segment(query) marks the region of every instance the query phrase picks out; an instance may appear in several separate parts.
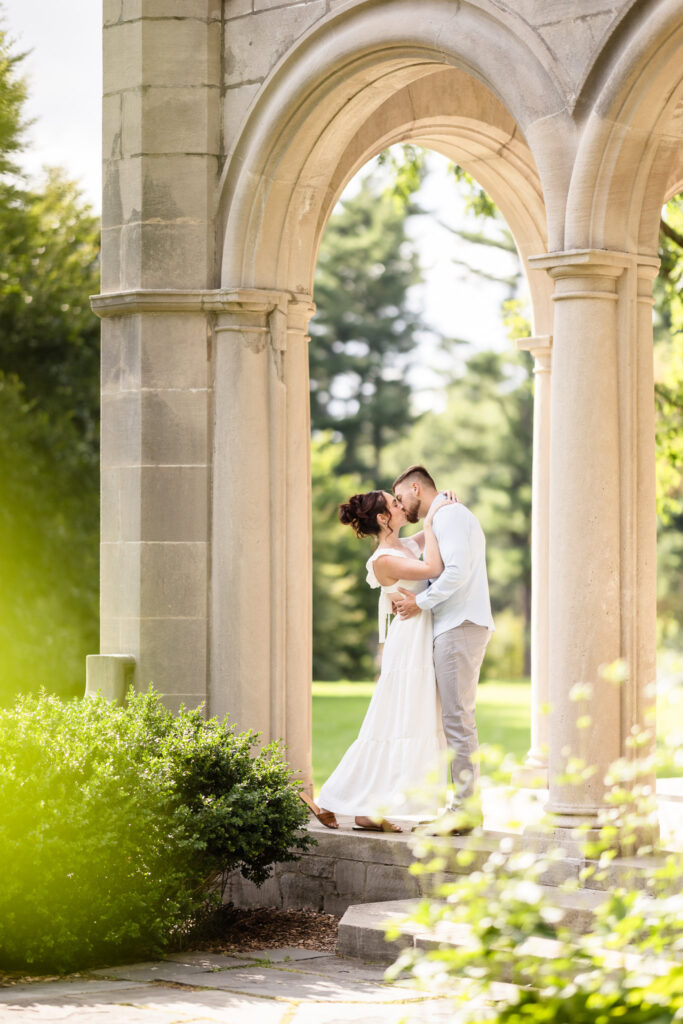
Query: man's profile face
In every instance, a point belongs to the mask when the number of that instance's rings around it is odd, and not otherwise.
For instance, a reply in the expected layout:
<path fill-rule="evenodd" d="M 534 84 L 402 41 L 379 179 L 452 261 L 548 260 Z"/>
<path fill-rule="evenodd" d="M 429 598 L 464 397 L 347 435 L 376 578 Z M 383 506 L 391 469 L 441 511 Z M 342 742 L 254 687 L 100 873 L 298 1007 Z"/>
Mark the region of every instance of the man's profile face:
<path fill-rule="evenodd" d="M 413 524 L 418 522 L 419 516 L 418 512 L 420 504 L 420 500 L 414 490 L 412 485 L 406 482 L 402 482 L 396 486 L 394 493 L 402 507 L 409 523 Z"/>

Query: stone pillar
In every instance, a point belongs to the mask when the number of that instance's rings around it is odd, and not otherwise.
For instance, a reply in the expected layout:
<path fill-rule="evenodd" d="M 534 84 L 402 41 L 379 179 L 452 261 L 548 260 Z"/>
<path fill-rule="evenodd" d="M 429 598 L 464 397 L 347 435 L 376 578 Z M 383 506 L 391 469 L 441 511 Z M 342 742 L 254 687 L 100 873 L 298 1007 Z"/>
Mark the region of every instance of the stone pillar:
<path fill-rule="evenodd" d="M 549 809 L 559 826 L 595 825 L 604 806 L 604 777 L 607 767 L 626 751 L 627 727 L 633 713 L 628 710 L 644 686 L 638 657 L 629 665 L 630 681 L 624 688 L 603 677 L 602 667 L 622 657 L 633 656 L 632 632 L 640 629 L 629 558 L 640 564 L 642 538 L 631 512 L 633 480 L 640 475 L 638 448 L 652 446 L 651 415 L 634 405 L 633 393 L 644 398 L 652 377 L 639 381 L 640 358 L 634 358 L 638 326 L 635 259 L 629 254 L 587 250 L 534 257 L 531 265 L 547 270 L 555 282 L 553 348 L 549 562 L 550 636 Z M 594 770 L 579 780 L 563 778 L 570 755 Z M 577 684 L 588 684 L 581 701 L 575 700 Z"/>
<path fill-rule="evenodd" d="M 311 783 L 311 557 L 307 323 L 314 307 L 307 298 L 291 301 L 286 293 L 255 290 L 224 292 L 215 326 L 215 404 L 212 508 L 211 651 L 209 702 L 211 714 L 229 714 L 239 727 L 259 729 L 264 742 L 280 738 L 288 745 L 288 759 L 309 788 Z"/>
<path fill-rule="evenodd" d="M 622 599 L 623 655 L 631 671 L 623 686 L 622 715 L 622 730 L 625 737 L 647 728 L 651 733 L 650 741 L 633 750 L 625 750 L 626 756 L 642 756 L 654 750 L 656 695 L 656 584 L 657 568 L 654 378 L 653 363 L 652 285 L 658 269 L 658 260 L 640 257 L 629 269 L 629 302 L 622 315 L 629 317 L 630 331 L 624 323 L 623 335 L 627 342 L 621 349 L 620 376 L 625 385 L 620 389 L 621 413 L 622 504 L 622 558 L 624 581 Z M 640 782 L 656 787 L 654 771 L 650 777 L 641 777 Z"/>
<path fill-rule="evenodd" d="M 534 359 L 534 418 L 533 441 L 531 556 L 532 566 L 531 631 L 531 746 L 521 770 L 516 773 L 514 781 L 518 786 L 548 786 L 548 713 L 549 691 L 549 627 L 548 604 L 549 574 L 549 528 L 551 368 L 552 336 L 522 338 L 516 343 L 519 349 L 530 352 Z"/>
<path fill-rule="evenodd" d="M 102 322 L 100 650 L 102 655 L 119 654 L 135 657 L 135 686 L 144 690 L 152 681 L 172 710 L 182 702 L 194 707 L 206 699 L 206 680 L 208 560 L 209 428 L 210 393 L 208 319 L 198 294 L 140 291 L 97 296 L 92 303 Z"/>
<path fill-rule="evenodd" d="M 103 0 L 103 134 L 102 293 L 92 304 L 102 318 L 102 442 L 101 653 L 135 656 L 135 686 L 145 688 L 153 680 L 169 707 L 206 700 L 210 366 L 210 313 L 203 308 L 203 292 L 215 283 L 215 211 L 220 152 L 221 10 L 214 0 L 161 4 L 156 0 Z"/>
<path fill-rule="evenodd" d="M 314 304 L 305 297 L 289 303 L 287 313 L 287 345 L 285 353 L 285 376 L 287 387 L 286 509 L 287 541 L 285 606 L 286 612 L 286 667 L 287 689 L 285 708 L 285 734 L 291 764 L 298 769 L 309 794 L 313 793 L 312 760 L 312 520 L 310 442 L 309 348 L 308 323 L 315 310 Z"/>

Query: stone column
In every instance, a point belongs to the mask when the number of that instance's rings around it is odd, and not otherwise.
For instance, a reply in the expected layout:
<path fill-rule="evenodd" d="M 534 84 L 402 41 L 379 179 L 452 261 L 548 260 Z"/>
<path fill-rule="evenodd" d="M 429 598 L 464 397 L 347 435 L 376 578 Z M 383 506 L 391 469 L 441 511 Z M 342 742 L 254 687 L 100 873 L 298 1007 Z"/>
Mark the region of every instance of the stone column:
<path fill-rule="evenodd" d="M 635 316 L 623 292 L 624 272 L 633 262 L 627 254 L 588 250 L 554 254 L 532 259 L 532 265 L 547 270 L 555 282 L 553 347 L 549 566 L 550 631 L 549 812 L 555 815 L 558 826 L 595 825 L 604 806 L 604 777 L 607 767 L 622 754 L 625 744 L 622 717 L 622 694 L 618 686 L 602 677 L 601 668 L 624 654 L 622 605 L 624 588 L 621 504 L 624 484 L 620 439 L 622 395 L 631 382 L 620 375 L 620 353 L 624 343 L 619 318 Z M 564 779 L 568 757 L 578 758 L 591 771 L 579 779 Z M 575 700 L 577 683 L 588 687 L 580 701 Z"/>
<path fill-rule="evenodd" d="M 161 4 L 156 0 L 103 0 L 103 185 L 101 294 L 92 304 L 102 318 L 101 655 L 132 655 L 135 659 L 135 686 L 143 689 L 153 680 L 170 708 L 206 699 L 210 368 L 210 313 L 204 306 L 204 294 L 215 282 L 215 211 L 220 149 L 221 9 L 213 0 Z"/>
<path fill-rule="evenodd" d="M 285 605 L 286 613 L 286 666 L 287 692 L 285 710 L 285 732 L 290 762 L 298 771 L 308 791 L 312 794 L 312 613 L 312 520 L 310 442 L 309 348 L 308 323 L 315 309 L 314 304 L 305 297 L 289 302 L 287 314 L 287 346 L 285 354 L 285 377 L 287 385 L 287 433 L 286 474 L 287 544 Z"/>
<path fill-rule="evenodd" d="M 175 710 L 182 701 L 194 707 L 206 699 L 206 673 L 208 561 L 209 426 L 210 392 L 207 321 L 199 293 L 137 291 L 102 295 L 92 299 L 93 308 L 102 317 L 100 654 L 134 656 L 136 689 L 145 689 L 151 681 L 162 694 L 166 705 Z"/>
<path fill-rule="evenodd" d="M 549 691 L 549 628 L 548 605 L 549 573 L 549 528 L 551 368 L 552 336 L 540 336 L 521 339 L 516 343 L 519 349 L 530 352 L 534 359 L 534 418 L 533 441 L 531 559 L 532 563 L 531 629 L 531 746 L 521 770 L 516 773 L 514 780 L 518 786 L 548 786 L 548 713 Z"/>
<path fill-rule="evenodd" d="M 255 290 L 222 293 L 215 329 L 215 406 L 213 446 L 210 713 L 229 714 L 239 727 L 260 730 L 264 742 L 281 738 L 288 746 L 288 759 L 309 787 L 311 782 L 311 634 L 310 498 L 307 321 L 314 307 L 307 298 L 291 301 L 286 293 Z"/>
<path fill-rule="evenodd" d="M 624 580 L 622 597 L 623 654 L 630 671 L 623 685 L 622 712 L 622 731 L 625 738 L 646 728 L 652 733 L 649 742 L 624 752 L 627 756 L 643 756 L 654 749 L 656 694 L 656 575 L 657 547 L 656 524 L 655 435 L 652 308 L 653 304 L 652 284 L 658 269 L 658 259 L 639 257 L 628 271 L 628 304 L 621 315 L 630 322 L 623 325 L 623 335 L 627 343 L 620 348 L 620 377 L 624 383 L 620 390 L 622 485 L 621 517 L 622 559 Z M 641 776 L 639 782 L 656 787 L 654 771 L 649 777 Z"/>

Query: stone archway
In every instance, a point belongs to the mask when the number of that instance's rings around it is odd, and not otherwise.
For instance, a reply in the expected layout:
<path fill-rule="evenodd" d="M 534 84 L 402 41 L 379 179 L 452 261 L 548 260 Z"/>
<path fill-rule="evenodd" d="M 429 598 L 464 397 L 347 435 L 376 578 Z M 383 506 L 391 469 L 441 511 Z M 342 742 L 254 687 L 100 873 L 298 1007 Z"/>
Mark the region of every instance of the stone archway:
<path fill-rule="evenodd" d="M 344 185 L 367 160 L 395 141 L 411 141 L 442 152 L 472 172 L 490 192 L 506 216 L 525 264 L 531 255 L 547 247 L 546 208 L 537 163 L 517 121 L 481 78 L 459 68 L 466 39 L 456 39 L 450 55 L 442 32 L 438 55 L 430 51 L 409 17 L 415 39 L 406 42 L 408 27 L 361 10 L 338 20 L 349 34 L 345 37 L 335 19 L 316 33 L 316 48 L 328 46 L 331 64 L 320 81 L 319 64 L 307 64 L 314 43 L 305 39 L 274 74 L 272 88 L 254 108 L 224 175 L 224 239 L 222 280 L 225 287 L 241 275 L 244 300 L 218 318 L 215 383 L 217 420 L 214 472 L 214 524 L 221 524 L 221 509 L 242 505 L 258 464 L 262 492 L 270 488 L 269 508 L 282 528 L 267 546 L 261 542 L 259 579 L 265 579 L 277 558 L 307 571 L 282 572 L 283 587 L 271 596 L 270 673 L 266 641 L 255 648 L 249 677 L 261 679 L 259 696 L 250 688 L 245 717 L 277 715 L 277 734 L 284 735 L 310 758 L 310 639 L 291 648 L 291 637 L 310 637 L 310 522 L 301 513 L 300 497 L 310 491 L 307 445 L 301 445 L 308 398 L 305 320 L 312 310 L 310 293 L 321 232 Z M 230 599 L 243 548 L 244 534 L 229 535 L 221 529 L 214 534 L 212 707 L 233 709 L 240 696 L 221 688 L 220 680 L 237 676 L 234 655 L 247 649 L 254 613 L 234 611 Z M 267 412 L 270 434 L 278 437 L 279 453 L 274 467 L 268 460 L 265 438 L 260 463 L 251 446 L 239 452 L 227 441 L 256 405 Z M 551 310 L 546 281 L 537 274 L 531 282 L 535 321 L 544 337 L 550 332 Z M 276 320 L 286 344 L 275 357 L 267 342 L 257 344 Z M 257 515 L 251 527 L 263 538 L 269 534 L 269 523 Z M 527 52 L 524 59 L 533 76 L 541 73 Z M 234 394 L 234 379 L 247 380 L 251 383 Z M 254 304 L 266 281 L 260 315 Z M 240 580 L 238 591 L 244 595 L 249 581 Z M 230 409 L 228 422 L 222 419 L 221 409 Z M 541 523 L 535 540 L 543 543 Z M 353 16 L 362 23 L 349 29 Z M 274 706 L 273 690 L 282 694 Z M 541 160 L 550 161 L 541 145 Z M 344 71 L 334 76 L 337 62 Z"/>
<path fill-rule="evenodd" d="M 578 681 L 596 680 L 600 664 L 622 654 L 635 666 L 632 683 L 616 696 L 601 685 L 594 701 L 597 766 L 624 751 L 629 728 L 640 720 L 652 649 L 652 447 L 648 424 L 646 352 L 657 204 L 682 182 L 677 59 L 683 22 L 676 0 L 598 0 L 580 22 L 571 3 L 558 0 L 550 23 L 542 0 L 425 0 L 417 10 L 410 0 L 291 0 L 275 7 L 267 0 L 184 0 L 161 13 L 157 0 L 105 3 L 105 182 L 102 292 L 93 305 L 103 318 L 102 581 L 101 656 L 91 659 L 92 684 L 123 655 L 134 658 L 136 686 L 155 680 L 170 706 L 208 698 L 209 710 L 288 742 L 291 762 L 310 782 L 310 550 L 306 333 L 317 245 L 335 200 L 358 166 L 389 143 L 409 139 L 449 155 L 474 173 L 502 208 L 527 266 L 534 309 L 537 370 L 533 548 L 536 697 L 550 675 L 556 709 L 549 742 L 557 757 L 573 737 L 568 693 Z M 603 800 L 600 780 L 571 793 L 551 791 L 551 805 L 565 825 L 595 821 Z"/>

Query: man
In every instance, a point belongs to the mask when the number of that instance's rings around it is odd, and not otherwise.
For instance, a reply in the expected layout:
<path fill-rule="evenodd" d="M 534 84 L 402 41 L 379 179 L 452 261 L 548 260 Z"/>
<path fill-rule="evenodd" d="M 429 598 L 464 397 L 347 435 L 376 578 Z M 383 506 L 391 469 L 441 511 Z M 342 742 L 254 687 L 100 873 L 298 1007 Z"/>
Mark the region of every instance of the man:
<path fill-rule="evenodd" d="M 428 609 L 432 610 L 434 639 L 433 650 L 436 680 L 441 703 L 443 727 L 451 758 L 451 772 L 455 793 L 449 812 L 459 811 L 474 793 L 479 771 L 472 758 L 478 748 L 475 714 L 476 691 L 483 657 L 494 625 L 491 611 L 485 557 L 485 537 L 478 520 L 462 503 L 456 503 L 442 507 L 434 517 L 433 526 L 444 566 L 442 574 L 417 596 L 401 587 L 402 598 L 394 602 L 395 611 L 405 619 Z M 423 466 L 408 467 L 394 482 L 393 490 L 410 523 L 416 523 L 440 497 L 433 479 Z M 471 831 L 471 823 L 460 816 L 454 828 L 448 829 L 456 834 Z"/>

